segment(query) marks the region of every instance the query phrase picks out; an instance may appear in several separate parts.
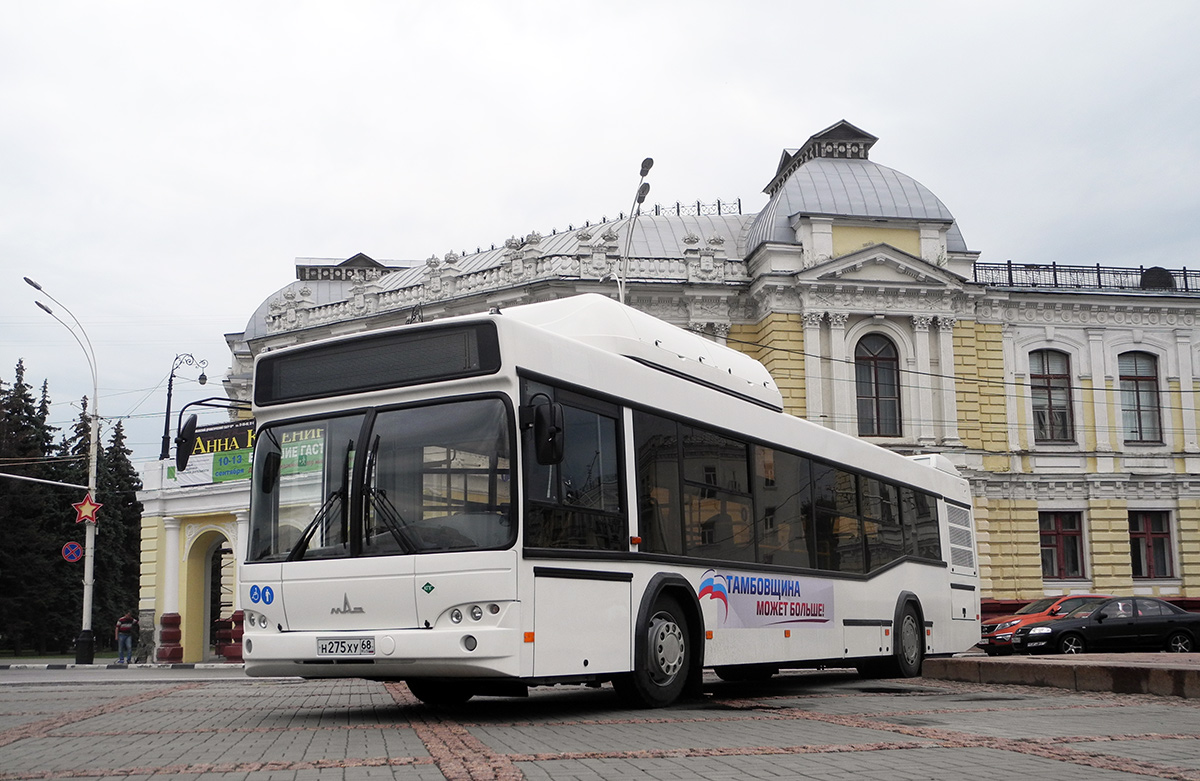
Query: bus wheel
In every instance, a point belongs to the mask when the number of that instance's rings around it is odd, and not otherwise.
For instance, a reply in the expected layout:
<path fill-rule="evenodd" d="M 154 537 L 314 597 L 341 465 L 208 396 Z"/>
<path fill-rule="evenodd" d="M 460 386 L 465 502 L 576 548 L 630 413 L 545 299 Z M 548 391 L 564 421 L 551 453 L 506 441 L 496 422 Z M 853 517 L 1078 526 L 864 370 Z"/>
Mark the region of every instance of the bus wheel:
<path fill-rule="evenodd" d="M 460 682 L 419 679 L 405 681 L 412 694 L 424 704 L 432 706 L 455 706 L 464 704 L 471 699 L 474 693 L 466 684 Z"/>
<path fill-rule="evenodd" d="M 614 687 L 623 701 L 636 707 L 663 707 L 677 700 L 686 685 L 692 662 L 693 653 L 689 646 L 687 618 L 676 599 L 669 596 L 660 596 L 656 602 L 647 625 L 642 629 L 645 646 L 638 653 L 633 672 L 614 678 Z"/>
<path fill-rule="evenodd" d="M 919 675 L 921 670 L 924 652 L 924 633 L 915 608 L 910 604 L 905 606 L 894 642 L 895 648 L 895 668 L 900 677 L 915 677 Z"/>
<path fill-rule="evenodd" d="M 910 603 L 904 607 L 899 624 L 894 629 L 894 654 L 889 657 L 877 657 L 860 660 L 856 665 L 858 671 L 863 678 L 917 677 L 922 667 L 924 649 L 922 628 L 915 609 Z"/>

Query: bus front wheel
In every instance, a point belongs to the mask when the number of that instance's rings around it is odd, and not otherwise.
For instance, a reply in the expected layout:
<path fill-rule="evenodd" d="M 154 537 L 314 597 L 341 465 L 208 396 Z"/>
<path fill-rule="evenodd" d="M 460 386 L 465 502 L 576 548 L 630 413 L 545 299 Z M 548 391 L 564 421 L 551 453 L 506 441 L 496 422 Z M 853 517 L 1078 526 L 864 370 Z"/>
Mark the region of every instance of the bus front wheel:
<path fill-rule="evenodd" d="M 656 601 L 646 626 L 641 628 L 644 646 L 638 649 L 633 672 L 616 677 L 613 682 L 619 697 L 628 704 L 640 707 L 663 707 L 672 703 L 680 696 L 687 682 L 694 654 L 690 646 L 688 620 L 676 598 L 663 595 Z"/>

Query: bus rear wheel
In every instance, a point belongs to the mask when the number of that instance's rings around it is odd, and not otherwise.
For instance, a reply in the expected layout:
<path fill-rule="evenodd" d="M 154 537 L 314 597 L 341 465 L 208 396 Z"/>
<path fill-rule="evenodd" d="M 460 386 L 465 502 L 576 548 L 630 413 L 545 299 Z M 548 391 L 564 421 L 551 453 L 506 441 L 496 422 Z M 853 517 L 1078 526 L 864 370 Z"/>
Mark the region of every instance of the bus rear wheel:
<path fill-rule="evenodd" d="M 911 603 L 904 606 L 899 623 L 894 627 L 893 654 L 889 657 L 879 657 L 861 660 L 855 665 L 861 676 L 866 678 L 917 677 L 920 673 L 924 656 L 924 632 L 916 609 Z"/>
<path fill-rule="evenodd" d="M 462 705 L 471 699 L 474 693 L 467 685 L 461 682 L 423 679 L 406 680 L 407 686 L 412 694 L 424 704 L 432 706 L 455 706 Z"/>
<path fill-rule="evenodd" d="M 665 707 L 679 698 L 687 682 L 693 661 L 694 652 L 690 645 L 688 620 L 678 600 L 666 595 L 657 598 L 646 625 L 639 630 L 643 633 L 644 646 L 638 649 L 633 672 L 616 677 L 613 682 L 618 695 L 626 704 L 638 707 Z"/>

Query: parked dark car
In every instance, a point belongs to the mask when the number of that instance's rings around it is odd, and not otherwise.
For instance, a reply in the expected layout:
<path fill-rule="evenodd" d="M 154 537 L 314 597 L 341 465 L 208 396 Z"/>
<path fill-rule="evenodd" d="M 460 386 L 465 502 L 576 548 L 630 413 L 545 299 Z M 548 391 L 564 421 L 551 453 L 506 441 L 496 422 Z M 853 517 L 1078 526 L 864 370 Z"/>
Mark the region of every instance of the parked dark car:
<path fill-rule="evenodd" d="M 1111 595 L 1076 594 L 1046 597 L 1029 604 L 1012 614 L 988 619 L 981 624 L 981 639 L 977 646 L 981 648 L 990 656 L 1013 653 L 1012 639 L 1017 629 L 1024 625 L 1038 623 L 1065 616 L 1084 605 L 1099 602 L 1111 597 Z"/>
<path fill-rule="evenodd" d="M 1148 597 L 1116 597 L 1098 603 L 1082 606 L 1063 618 L 1020 627 L 1013 636 L 1013 651 L 1024 653 L 1052 652 L 1065 653 L 1080 653 L 1088 651 L 1166 650 L 1173 652 L 1192 652 L 1196 647 L 1196 640 L 1200 635 L 1200 614 L 1186 611 L 1162 600 Z"/>

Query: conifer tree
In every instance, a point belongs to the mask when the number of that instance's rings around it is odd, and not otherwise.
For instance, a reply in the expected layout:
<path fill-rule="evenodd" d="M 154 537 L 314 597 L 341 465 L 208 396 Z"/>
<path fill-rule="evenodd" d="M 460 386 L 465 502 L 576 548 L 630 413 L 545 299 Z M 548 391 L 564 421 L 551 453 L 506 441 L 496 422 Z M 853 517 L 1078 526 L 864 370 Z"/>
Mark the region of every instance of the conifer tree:
<path fill-rule="evenodd" d="M 5 525 L 5 544 L 0 547 L 0 623 L 14 652 L 19 654 L 29 648 L 45 653 L 45 638 L 39 627 L 44 618 L 49 596 L 56 586 L 49 578 L 49 551 L 55 546 L 42 527 L 41 521 L 53 499 L 53 491 L 45 484 L 10 478 L 0 479 L 0 515 Z M 30 386 L 25 380 L 24 361 L 17 361 L 14 382 L 0 390 L 0 462 L 5 473 L 40 479 L 51 479 L 46 466 L 47 449 L 52 433 L 43 410 L 35 405 Z"/>
<path fill-rule="evenodd" d="M 141 481 L 129 458 L 132 452 L 127 446 L 122 423 L 117 421 L 108 446 L 101 452 L 97 500 L 104 505 L 100 515 L 101 521 L 97 528 L 96 565 L 96 582 L 94 606 L 94 622 L 97 627 L 106 627 L 127 611 L 137 611 L 140 567 L 140 530 L 142 505 L 137 499 L 137 491 L 141 489 Z M 111 638 L 106 634 L 105 647 Z M 97 631 L 98 646 L 102 639 Z"/>

